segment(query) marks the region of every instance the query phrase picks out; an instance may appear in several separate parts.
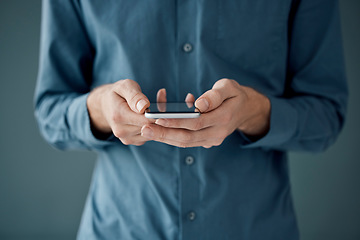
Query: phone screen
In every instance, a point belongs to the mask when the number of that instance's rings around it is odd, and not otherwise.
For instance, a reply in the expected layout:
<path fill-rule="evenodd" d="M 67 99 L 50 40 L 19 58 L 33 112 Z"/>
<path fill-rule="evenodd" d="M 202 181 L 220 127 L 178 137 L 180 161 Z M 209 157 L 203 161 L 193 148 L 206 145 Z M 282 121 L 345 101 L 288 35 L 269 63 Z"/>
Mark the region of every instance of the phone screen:
<path fill-rule="evenodd" d="M 148 112 L 153 113 L 194 113 L 196 108 L 195 107 L 193 103 L 187 103 L 183 102 L 185 103 L 151 103 L 149 108 Z"/>
<path fill-rule="evenodd" d="M 195 111 L 196 109 L 193 103 L 186 102 L 183 102 L 179 103 L 151 103 L 149 108 L 146 110 L 145 115 L 148 118 L 195 118 L 199 116 L 200 114 L 199 112 Z"/>

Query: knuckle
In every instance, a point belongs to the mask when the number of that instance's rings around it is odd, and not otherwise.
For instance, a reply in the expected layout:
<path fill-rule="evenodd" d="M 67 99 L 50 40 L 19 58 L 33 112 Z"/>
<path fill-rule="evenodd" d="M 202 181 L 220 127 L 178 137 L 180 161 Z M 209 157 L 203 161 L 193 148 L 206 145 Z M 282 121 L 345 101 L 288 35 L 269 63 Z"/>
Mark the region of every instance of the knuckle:
<path fill-rule="evenodd" d="M 218 138 L 225 139 L 227 137 L 228 133 L 229 132 L 225 129 L 221 129 L 223 130 L 220 130 L 218 136 L 220 137 Z"/>
<path fill-rule="evenodd" d="M 223 143 L 223 139 L 216 139 L 213 144 L 213 146 L 219 146 Z"/>
<path fill-rule="evenodd" d="M 231 79 L 225 78 L 223 78 L 219 80 L 218 83 L 222 85 L 220 86 L 224 86 L 228 84 L 229 84 L 230 80 Z"/>
<path fill-rule="evenodd" d="M 159 134 L 159 137 L 158 137 L 160 141 L 164 141 L 166 137 L 166 134 L 164 130 L 161 130 Z"/>
<path fill-rule="evenodd" d="M 127 86 L 131 84 L 132 84 L 132 80 L 130 79 L 124 79 L 118 82 L 121 83 L 122 86 Z"/>
<path fill-rule="evenodd" d="M 235 80 L 231 79 L 232 86 L 238 88 L 240 87 L 239 83 Z"/>
<path fill-rule="evenodd" d="M 217 89 L 213 89 L 212 95 L 214 96 L 212 96 L 215 100 L 216 101 L 220 101 L 221 99 L 221 94 L 219 90 Z"/>
<path fill-rule="evenodd" d="M 126 145 L 130 145 L 131 143 L 132 142 L 127 139 L 120 139 L 123 144 Z"/>
<path fill-rule="evenodd" d="M 178 146 L 181 148 L 185 148 L 189 147 L 189 144 L 184 142 L 181 142 L 181 144 L 180 142 Z"/>
<path fill-rule="evenodd" d="M 117 89 L 122 90 L 120 91 L 125 92 L 134 91 L 132 90 L 137 89 L 138 85 L 134 80 L 128 79 L 125 79 L 118 81 Z"/>
<path fill-rule="evenodd" d="M 130 79 L 124 79 L 120 80 L 114 83 L 113 87 L 116 92 L 117 90 L 125 88 L 127 85 L 128 87 L 128 85 L 130 81 Z"/>
<path fill-rule="evenodd" d="M 125 129 L 121 128 L 115 128 L 114 130 L 113 128 L 113 133 L 117 138 L 121 139 L 125 137 L 126 137 L 127 133 Z"/>
<path fill-rule="evenodd" d="M 116 82 L 112 84 L 111 85 L 109 88 L 109 92 L 113 94 L 113 93 L 117 93 L 116 92 L 119 87 L 119 84 L 121 83 L 118 82 Z"/>
<path fill-rule="evenodd" d="M 224 79 L 224 85 L 229 87 L 233 87 L 234 85 L 234 80 L 230 79 Z"/>
<path fill-rule="evenodd" d="M 114 82 L 111 86 L 111 87 L 115 92 L 115 88 L 116 89 L 122 85 L 123 84 L 123 80 L 121 80 Z"/>
<path fill-rule="evenodd" d="M 228 78 L 226 82 L 225 80 L 225 85 L 229 87 L 234 87 L 235 85 L 235 80 L 229 79 Z"/>
<path fill-rule="evenodd" d="M 137 143 L 133 143 L 133 145 L 137 146 L 141 146 L 145 144 L 145 142 L 135 142 Z"/>
<path fill-rule="evenodd" d="M 237 84 L 237 82 L 235 80 L 226 78 L 223 78 L 219 80 L 218 83 L 221 87 L 230 88 L 232 88 L 236 86 Z"/>
<path fill-rule="evenodd" d="M 229 79 L 225 78 L 222 78 L 218 80 L 218 83 L 223 83 L 227 81 Z"/>

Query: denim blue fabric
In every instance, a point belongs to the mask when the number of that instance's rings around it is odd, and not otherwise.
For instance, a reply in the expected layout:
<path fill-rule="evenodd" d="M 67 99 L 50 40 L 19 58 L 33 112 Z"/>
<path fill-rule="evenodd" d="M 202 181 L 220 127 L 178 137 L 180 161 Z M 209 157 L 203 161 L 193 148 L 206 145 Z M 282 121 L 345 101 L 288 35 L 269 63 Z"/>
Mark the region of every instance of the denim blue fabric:
<path fill-rule="evenodd" d="M 300 239 L 292 202 L 288 171 L 287 150 L 318 152 L 324 150 L 335 141 L 343 125 L 348 92 L 344 70 L 338 8 L 336 0 L 127 0 L 45 0 L 43 6 L 40 65 L 35 97 L 35 113 L 41 133 L 48 142 L 59 149 L 87 149 L 98 152 L 98 157 L 78 234 L 78 239 L 198 239 L 293 240 Z M 209 148 L 179 148 L 156 142 L 148 142 L 142 146 L 126 146 L 113 136 L 106 140 L 97 139 L 92 135 L 86 104 L 87 95 L 94 87 L 124 79 L 132 79 L 138 82 L 146 96 L 154 103 L 158 89 L 166 87 L 168 101 L 183 101 L 189 91 L 197 97 L 211 88 L 214 83 L 221 78 L 235 79 L 239 84 L 251 87 L 268 96 L 271 102 L 271 129 L 262 139 L 252 142 L 240 132 L 234 132 L 226 138 L 221 146 Z"/>

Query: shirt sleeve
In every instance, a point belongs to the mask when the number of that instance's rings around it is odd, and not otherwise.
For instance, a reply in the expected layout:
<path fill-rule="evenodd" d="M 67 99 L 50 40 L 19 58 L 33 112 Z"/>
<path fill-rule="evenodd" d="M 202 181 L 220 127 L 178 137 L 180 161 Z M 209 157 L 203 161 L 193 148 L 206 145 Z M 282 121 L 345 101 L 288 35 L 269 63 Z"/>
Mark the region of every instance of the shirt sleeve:
<path fill-rule="evenodd" d="M 98 140 L 93 135 L 90 128 L 90 122 L 86 102 L 92 79 L 92 65 L 95 54 L 85 30 L 79 5 L 73 1 L 53 0 L 44 0 L 42 7 L 42 18 L 39 71 L 37 84 L 35 92 L 35 116 L 39 125 L 40 131 L 46 140 L 55 147 L 61 149 L 89 149 L 100 148 L 113 143 L 113 137 L 105 141 Z"/>
<path fill-rule="evenodd" d="M 255 142 L 246 141 L 242 146 L 246 148 L 261 147 L 282 150 L 308 151 L 317 152 L 324 150 L 335 141 L 344 123 L 348 93 L 343 56 L 338 0 L 295 0 L 289 20 L 289 41 L 287 75 L 287 86 L 283 96 L 268 96 L 271 103 L 270 129 L 267 135 Z"/>

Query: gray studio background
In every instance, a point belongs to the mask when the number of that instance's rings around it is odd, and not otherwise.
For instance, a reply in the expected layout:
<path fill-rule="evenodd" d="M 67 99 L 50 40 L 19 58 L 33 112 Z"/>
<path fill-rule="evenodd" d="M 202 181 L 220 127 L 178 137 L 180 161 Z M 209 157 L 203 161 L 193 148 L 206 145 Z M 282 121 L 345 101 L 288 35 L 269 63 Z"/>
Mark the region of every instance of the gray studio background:
<path fill-rule="evenodd" d="M 24 1 L 16 0 L 0 0 L 0 170 L 0 239 L 75 239 L 95 160 L 95 154 L 88 152 L 63 152 L 52 149 L 40 136 L 33 115 L 33 93 L 37 74 L 39 41 L 41 4 L 40 0 Z M 302 153 L 291 153 L 291 169 L 294 199 L 303 240 L 351 240 L 360 239 L 360 114 L 360 78 L 360 0 L 340 0 L 346 65 L 350 89 L 350 98 L 346 125 L 336 144 L 324 153 L 315 155 Z"/>

